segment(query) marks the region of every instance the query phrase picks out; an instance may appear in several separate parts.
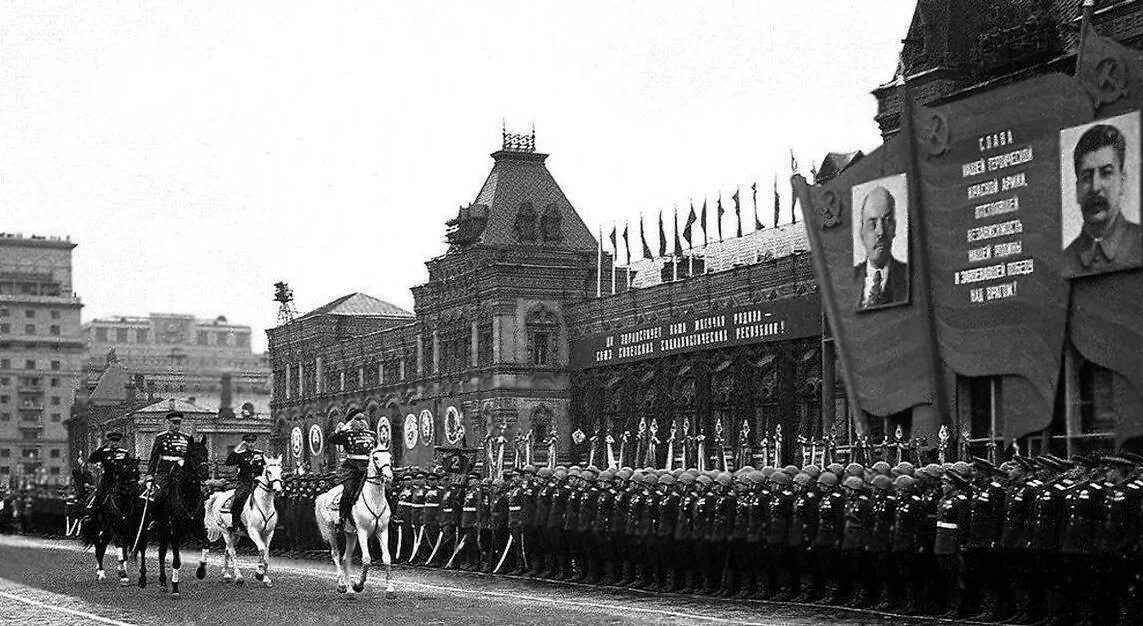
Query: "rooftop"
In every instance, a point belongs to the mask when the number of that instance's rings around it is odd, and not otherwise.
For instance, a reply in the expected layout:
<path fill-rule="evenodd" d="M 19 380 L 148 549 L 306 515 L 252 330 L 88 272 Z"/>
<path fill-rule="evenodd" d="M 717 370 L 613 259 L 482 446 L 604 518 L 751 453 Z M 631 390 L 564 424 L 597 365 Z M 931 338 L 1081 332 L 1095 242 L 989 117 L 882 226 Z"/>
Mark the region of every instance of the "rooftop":
<path fill-rule="evenodd" d="M 414 318 L 412 313 L 390 303 L 360 292 L 355 292 L 334 300 L 303 315 L 298 319 L 303 319 L 323 315 L 401 318 Z"/>

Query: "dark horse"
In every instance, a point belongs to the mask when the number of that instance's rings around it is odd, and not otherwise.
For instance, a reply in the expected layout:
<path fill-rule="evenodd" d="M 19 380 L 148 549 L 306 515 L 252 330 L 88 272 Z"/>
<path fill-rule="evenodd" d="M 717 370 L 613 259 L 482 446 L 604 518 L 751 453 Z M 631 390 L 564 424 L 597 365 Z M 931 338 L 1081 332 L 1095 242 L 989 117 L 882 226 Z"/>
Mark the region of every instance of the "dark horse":
<path fill-rule="evenodd" d="M 105 580 L 103 561 L 107 546 L 113 544 L 117 547 L 118 574 L 121 587 L 129 584 L 125 562 L 133 549 L 133 544 L 138 526 L 143 501 L 140 496 L 137 466 L 132 465 L 115 476 L 104 477 L 113 485 L 93 505 L 94 513 L 90 522 L 82 524 L 81 539 L 84 547 L 94 546 L 97 564 L 96 575 L 98 580 Z M 86 490 L 80 490 L 81 502 L 85 500 Z"/>
<path fill-rule="evenodd" d="M 163 590 L 167 590 L 166 555 L 169 546 L 172 552 L 171 594 L 179 595 L 179 571 L 181 567 L 180 549 L 185 539 L 205 542 L 204 512 L 202 484 L 209 474 L 208 455 L 205 435 L 198 441 L 193 441 L 188 448 L 186 464 L 170 468 L 165 488 L 154 495 L 154 500 L 149 503 L 151 509 L 142 523 L 148 525 L 153 520 L 153 529 L 158 541 L 159 586 Z M 142 536 L 138 544 L 141 556 L 139 587 L 146 587 L 145 548 L 148 537 Z"/>

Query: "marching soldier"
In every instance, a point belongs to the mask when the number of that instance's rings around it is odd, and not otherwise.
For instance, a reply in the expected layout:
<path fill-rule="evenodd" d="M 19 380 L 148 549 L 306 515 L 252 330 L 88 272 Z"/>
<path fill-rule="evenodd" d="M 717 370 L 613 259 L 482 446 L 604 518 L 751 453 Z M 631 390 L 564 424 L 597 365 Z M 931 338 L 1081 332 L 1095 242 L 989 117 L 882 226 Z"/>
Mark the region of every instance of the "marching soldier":
<path fill-rule="evenodd" d="M 248 433 L 243 435 L 241 443 L 232 451 L 228 455 L 225 461 L 225 465 L 238 468 L 237 475 L 237 483 L 230 508 L 231 512 L 231 519 L 230 532 L 236 532 L 242 527 L 243 523 L 241 519 L 244 506 L 253 489 L 255 480 L 260 476 L 265 468 L 265 457 L 262 451 L 252 447 L 257 438 L 257 433 Z"/>
<path fill-rule="evenodd" d="M 328 438 L 331 445 L 342 445 L 346 456 L 339 469 L 343 490 L 339 503 L 339 519 L 335 529 L 339 536 L 342 532 L 346 521 L 349 517 L 367 471 L 371 452 L 376 446 L 376 435 L 368 429 L 364 413 L 361 409 L 352 409 L 347 416 L 347 421 L 338 424 Z"/>

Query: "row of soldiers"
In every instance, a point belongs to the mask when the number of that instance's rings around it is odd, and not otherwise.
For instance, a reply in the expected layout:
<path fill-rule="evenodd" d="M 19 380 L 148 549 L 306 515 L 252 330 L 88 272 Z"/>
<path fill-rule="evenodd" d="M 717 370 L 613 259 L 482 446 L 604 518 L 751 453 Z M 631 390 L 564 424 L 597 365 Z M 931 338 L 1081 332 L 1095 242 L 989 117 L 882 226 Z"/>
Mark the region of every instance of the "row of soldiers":
<path fill-rule="evenodd" d="M 1102 624 L 1131 623 L 1142 615 L 1136 593 L 1143 557 L 1139 520 L 1143 517 L 1143 457 L 1127 455 L 1017 458 L 996 466 L 986 460 L 916 466 L 908 462 L 772 468 L 745 467 L 733 473 L 719 471 L 526 467 L 495 480 L 411 470 L 400 475 L 393 495 L 392 553 L 398 562 L 662 591 L 827 604 L 905 613 L 1025 623 L 1082 619 Z"/>

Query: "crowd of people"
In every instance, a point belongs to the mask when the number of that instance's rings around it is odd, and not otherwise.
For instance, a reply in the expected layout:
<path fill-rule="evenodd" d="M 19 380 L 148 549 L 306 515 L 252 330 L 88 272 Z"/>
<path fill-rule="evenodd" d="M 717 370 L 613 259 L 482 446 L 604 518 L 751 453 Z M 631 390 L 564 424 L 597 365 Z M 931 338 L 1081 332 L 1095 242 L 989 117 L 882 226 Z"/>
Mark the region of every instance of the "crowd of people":
<path fill-rule="evenodd" d="M 997 466 L 985 460 L 916 466 L 908 462 L 772 468 L 744 467 L 732 473 L 723 471 L 524 467 L 494 479 L 411 470 L 399 472 L 393 492 L 392 551 L 398 562 L 658 591 L 824 604 L 965 619 L 1027 623 L 1138 623 L 1142 601 L 1136 593 L 1143 550 L 1139 534 L 1143 487 L 1143 457 L 1126 455 L 1016 458 Z"/>

